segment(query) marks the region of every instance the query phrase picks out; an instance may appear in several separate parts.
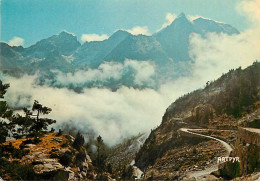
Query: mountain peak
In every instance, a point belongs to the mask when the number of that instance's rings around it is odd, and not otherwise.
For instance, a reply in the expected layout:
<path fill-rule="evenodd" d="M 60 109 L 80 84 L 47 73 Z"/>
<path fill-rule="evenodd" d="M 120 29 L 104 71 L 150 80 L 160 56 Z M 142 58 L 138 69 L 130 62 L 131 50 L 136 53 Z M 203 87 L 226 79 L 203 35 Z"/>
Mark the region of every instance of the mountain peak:
<path fill-rule="evenodd" d="M 72 54 L 81 44 L 78 41 L 76 36 L 72 33 L 70 33 L 66 31 L 61 31 L 59 34 L 51 36 L 51 37 L 38 41 L 37 43 L 27 48 L 25 54 L 33 57 L 42 58 L 53 56 L 58 56 L 63 55 L 68 56 Z M 55 55 L 52 53 L 55 52 Z"/>
<path fill-rule="evenodd" d="M 68 32 L 64 30 L 62 31 L 57 35 L 60 36 L 74 36 L 75 38 L 75 34 L 73 33 Z"/>
<path fill-rule="evenodd" d="M 113 34 L 119 34 L 130 35 L 130 33 L 124 30 L 118 30 Z"/>
<path fill-rule="evenodd" d="M 112 33 L 112 37 L 111 35 L 109 39 L 117 39 L 121 41 L 126 38 L 126 37 L 130 35 L 130 33 L 124 30 L 120 30 L 116 31 L 113 35 Z"/>
<path fill-rule="evenodd" d="M 186 18 L 186 16 L 182 11 L 178 16 L 177 18 Z"/>
<path fill-rule="evenodd" d="M 190 21 L 183 12 L 179 14 L 177 18 L 173 21 L 173 23 L 176 22 L 180 22 L 181 23 L 186 22 L 190 22 Z"/>

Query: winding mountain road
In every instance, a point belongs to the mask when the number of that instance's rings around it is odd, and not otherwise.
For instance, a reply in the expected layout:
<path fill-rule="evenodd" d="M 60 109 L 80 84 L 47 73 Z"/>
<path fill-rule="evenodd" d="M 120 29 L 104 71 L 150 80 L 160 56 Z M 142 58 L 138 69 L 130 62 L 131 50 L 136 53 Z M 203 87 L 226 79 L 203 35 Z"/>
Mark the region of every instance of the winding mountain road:
<path fill-rule="evenodd" d="M 210 130 L 208 129 L 194 129 L 184 128 L 180 128 L 180 131 L 186 132 L 191 134 L 203 137 L 206 137 L 220 142 L 225 148 L 228 152 L 228 154 L 232 151 L 232 147 L 227 143 L 224 141 L 217 138 L 201 134 L 192 132 L 190 131 L 201 131 Z"/>
<path fill-rule="evenodd" d="M 210 130 L 208 129 L 196 129 L 184 128 L 180 128 L 180 131 L 195 135 L 208 138 L 215 140 L 221 143 L 225 148 L 228 153 L 227 152 L 227 156 L 229 155 L 232 150 L 232 148 L 229 144 L 224 141 L 217 138 L 211 136 L 205 135 L 198 133 L 190 132 L 193 131 L 199 131 Z M 197 171 L 193 172 L 187 174 L 189 178 L 193 178 L 194 177 L 196 179 L 201 176 L 208 174 L 210 174 L 210 173 L 218 170 L 218 164 L 216 164 L 211 167 L 201 171 Z"/>

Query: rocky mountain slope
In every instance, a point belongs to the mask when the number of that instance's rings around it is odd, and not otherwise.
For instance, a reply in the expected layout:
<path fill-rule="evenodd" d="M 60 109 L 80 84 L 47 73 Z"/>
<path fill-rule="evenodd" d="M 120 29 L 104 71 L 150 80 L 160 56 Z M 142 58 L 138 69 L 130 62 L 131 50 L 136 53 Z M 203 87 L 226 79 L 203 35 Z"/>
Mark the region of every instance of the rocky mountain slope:
<path fill-rule="evenodd" d="M 72 145 L 74 138 L 70 136 L 66 135 L 59 135 L 56 133 L 49 133 L 40 138 L 41 142 L 37 143 L 33 143 L 28 139 L 19 139 L 11 141 L 4 142 L 5 148 L 5 154 L 1 155 L 0 176 L 2 179 L 9 180 L 55 180 L 77 180 L 81 179 L 88 180 L 95 179 L 97 175 L 94 167 L 91 160 L 86 151 L 85 147 L 80 147 L 80 149 L 75 149 Z M 17 154 L 23 152 L 23 154 Z"/>
<path fill-rule="evenodd" d="M 255 62 L 254 64 L 243 70 L 239 68 L 235 70 L 231 70 L 215 81 L 208 83 L 204 89 L 197 90 L 176 100 L 173 104 L 169 106 L 162 119 L 162 123 L 156 129 L 152 130 L 148 138 L 136 156 L 136 165 L 146 173 L 146 178 L 161 179 L 170 179 L 182 180 L 187 176 L 187 172 L 196 170 L 205 169 L 209 166 L 216 164 L 218 156 L 226 156 L 227 152 L 218 142 L 201 137 L 195 137 L 189 134 L 184 134 L 180 132 L 180 128 L 200 128 L 209 129 L 212 131 L 204 134 L 214 135 L 227 142 L 233 147 L 237 147 L 239 138 L 235 139 L 237 132 L 238 126 L 245 126 L 245 120 L 248 120 L 246 126 L 259 126 L 259 113 L 260 87 L 260 62 Z M 253 168 L 257 168 L 259 164 L 258 160 L 257 163 L 252 163 Z M 241 156 L 236 150 L 232 155 Z M 219 132 L 222 130 L 227 130 L 226 134 Z M 234 176 L 241 176 L 243 172 L 239 172 L 241 173 Z M 252 150 L 253 156 L 256 152 Z M 247 173 L 252 173 L 253 169 Z M 260 149 L 254 147 L 254 150 Z"/>
<path fill-rule="evenodd" d="M 78 42 L 77 37 L 71 34 L 64 31 L 63 31 L 58 35 L 54 35 L 46 39 L 44 39 L 36 43 L 36 44 L 24 49 L 24 51 L 19 51 L 23 54 L 21 55 L 39 58 L 43 58 L 61 56 L 61 55 L 68 56 L 72 54 L 77 48 L 81 46 L 82 45 Z"/>
<path fill-rule="evenodd" d="M 122 168 L 122 165 L 134 165 L 134 161 L 135 155 L 139 150 L 141 146 L 144 142 L 147 137 L 147 135 L 145 134 L 140 134 L 138 135 L 126 140 L 119 144 L 110 148 L 109 152 L 108 153 L 108 157 L 106 161 L 109 165 L 109 163 L 116 169 L 120 169 L 121 166 Z"/>
<path fill-rule="evenodd" d="M 123 41 L 128 37 L 133 35 L 125 31 L 120 30 L 116 32 L 108 39 L 103 41 L 86 42 L 74 52 L 73 57 L 75 57 L 75 61 L 73 61 L 73 64 L 78 65 L 85 65 L 89 67 L 97 67 L 113 49 L 114 49 Z"/>

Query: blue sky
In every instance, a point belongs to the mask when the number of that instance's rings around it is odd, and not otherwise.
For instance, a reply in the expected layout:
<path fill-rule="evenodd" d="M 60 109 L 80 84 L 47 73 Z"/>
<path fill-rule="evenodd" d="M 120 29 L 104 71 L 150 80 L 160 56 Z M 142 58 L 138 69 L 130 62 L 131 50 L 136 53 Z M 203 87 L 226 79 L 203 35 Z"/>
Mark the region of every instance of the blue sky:
<path fill-rule="evenodd" d="M 8 42 L 14 37 L 19 37 L 24 39 L 24 46 L 27 47 L 44 38 L 57 34 L 62 30 L 66 30 L 75 33 L 79 40 L 82 34 L 96 34 L 101 35 L 103 34 L 110 35 L 118 29 L 131 29 L 136 26 L 147 27 L 150 33 L 154 33 L 166 22 L 165 17 L 167 13 L 178 14 L 183 12 L 187 15 L 199 15 L 230 24 L 237 28 L 240 32 L 244 30 L 250 25 L 244 15 L 238 12 L 236 6 L 242 0 L 1 0 L 1 41 Z"/>

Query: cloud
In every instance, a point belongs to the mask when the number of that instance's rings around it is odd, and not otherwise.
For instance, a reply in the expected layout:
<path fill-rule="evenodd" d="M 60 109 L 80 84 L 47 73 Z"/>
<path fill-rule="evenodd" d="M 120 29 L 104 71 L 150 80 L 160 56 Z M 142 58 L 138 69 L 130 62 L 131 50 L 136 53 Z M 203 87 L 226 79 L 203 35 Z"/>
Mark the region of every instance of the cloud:
<path fill-rule="evenodd" d="M 252 28 L 258 28 L 259 30 L 260 22 L 260 2 L 257 0 L 246 1 L 244 0 L 237 6 L 238 11 L 240 11 L 241 15 L 243 15 L 247 16 L 249 20 L 250 20 L 254 27 Z"/>
<path fill-rule="evenodd" d="M 145 35 L 150 35 L 150 34 L 149 30 L 147 26 L 141 26 L 143 27 L 139 26 L 136 26 L 131 29 L 125 30 L 127 31 L 133 35 L 140 35 L 138 34 Z"/>
<path fill-rule="evenodd" d="M 135 75 L 134 80 L 136 84 L 141 85 L 144 83 L 153 83 L 153 77 L 155 74 L 155 69 L 153 65 L 150 62 L 146 61 L 140 61 L 126 60 L 125 63 L 125 65 L 131 67 L 135 70 L 136 70 L 136 74 Z"/>
<path fill-rule="evenodd" d="M 221 33 L 220 34 L 214 33 L 210 33 L 203 37 L 197 34 L 191 34 L 190 39 L 189 53 L 194 63 L 191 66 L 191 73 L 189 76 L 180 78 L 171 83 L 172 90 L 173 90 L 178 94 L 183 93 L 187 93 L 197 88 L 203 87 L 207 81 L 215 80 L 221 76 L 222 74 L 227 72 L 231 69 L 238 68 L 240 65 L 243 69 L 252 64 L 255 60 L 259 60 L 260 56 L 260 47 L 259 49 L 260 41 L 260 23 L 259 12 L 260 6 L 258 1 L 243 1 L 239 6 L 240 11 L 246 12 L 249 19 L 254 22 L 254 26 L 250 29 L 245 30 L 239 34 L 229 35 Z"/>
<path fill-rule="evenodd" d="M 177 15 L 171 13 L 167 13 L 166 16 L 166 20 L 169 22 L 167 23 L 172 23 L 177 16 Z"/>
<path fill-rule="evenodd" d="M 260 57 L 260 53 L 259 49 L 255 48 L 259 45 L 258 42 L 259 38 L 254 33 L 250 32 L 243 32 L 242 34 L 229 36 L 225 34 L 208 34 L 204 39 L 200 35 L 194 34 L 190 37 L 190 45 L 191 47 L 190 54 L 195 62 L 193 69 L 195 74 L 202 77 L 202 73 L 205 75 L 209 75 L 215 77 L 220 76 L 223 72 L 227 72 L 229 69 L 236 68 L 240 66 L 244 68 L 251 64 Z M 203 70 L 202 72 L 198 70 Z"/>
<path fill-rule="evenodd" d="M 156 31 L 159 31 L 170 25 L 174 20 L 177 16 L 176 14 L 168 13 L 167 13 L 165 17 L 166 21 L 167 22 L 163 23 L 162 27 L 158 30 Z"/>
<path fill-rule="evenodd" d="M 19 37 L 14 37 L 7 43 L 11 46 L 23 46 L 24 44 L 24 39 L 23 39 Z"/>
<path fill-rule="evenodd" d="M 49 116 L 57 120 L 57 125 L 61 125 L 63 123 L 67 123 L 71 120 L 81 132 L 94 132 L 96 136 L 101 135 L 106 143 L 113 145 L 118 143 L 125 138 L 135 135 L 139 133 L 148 132 L 161 122 L 161 118 L 165 110 L 172 100 L 168 94 L 151 89 L 145 89 L 141 90 L 122 86 L 121 88 L 116 91 L 112 91 L 108 89 L 96 88 L 85 88 L 82 93 L 78 94 L 65 88 L 55 88 L 44 85 L 43 87 L 34 83 L 37 78 L 37 75 L 31 76 L 28 75 L 18 79 L 11 77 L 5 78 L 5 82 L 10 82 L 11 86 L 7 93 L 6 98 L 10 106 L 21 106 L 32 105 L 33 100 L 37 100 L 44 105 L 52 108 L 53 110 Z"/>
<path fill-rule="evenodd" d="M 55 85 L 65 85 L 84 86 L 82 85 L 96 81 L 103 83 L 113 80 L 118 82 L 127 77 L 128 81 L 133 75 L 133 80 L 135 84 L 140 86 L 145 85 L 153 85 L 154 83 L 153 77 L 155 74 L 155 66 L 148 61 L 141 61 L 126 59 L 123 63 L 117 62 L 104 62 L 96 69 L 80 70 L 73 73 L 63 73 L 56 70 L 52 71 L 57 74 L 55 78 L 56 82 Z"/>
<path fill-rule="evenodd" d="M 94 133 L 96 136 L 101 135 L 106 143 L 110 145 L 116 144 L 124 139 L 144 132 L 148 132 L 161 122 L 161 117 L 167 107 L 170 103 L 170 99 L 165 94 L 152 89 L 147 88 L 141 90 L 123 86 L 116 90 L 112 90 L 105 88 L 86 88 L 79 94 L 65 87 L 61 88 L 50 87 L 47 83 L 41 86 L 37 84 L 40 74 L 40 72 L 32 76 L 26 75 L 20 78 L 16 78 L 7 76 L 0 75 L 1 79 L 11 84 L 7 94 L 6 98 L 10 106 L 19 107 L 32 106 L 33 100 L 37 100 L 44 105 L 52 108 L 52 113 L 48 116 L 57 120 L 56 128 L 60 127 L 64 123 L 72 123 L 82 132 Z M 56 83 L 60 85 L 79 85 L 91 81 L 111 81 L 111 78 L 119 80 L 126 76 L 128 80 L 131 76 L 125 73 L 129 71 L 133 73 L 133 80 L 136 84 L 141 85 L 145 83 L 154 83 L 152 78 L 155 72 L 155 68 L 149 61 L 140 61 L 127 59 L 123 62 L 106 62 L 102 64 L 96 69 L 90 69 L 85 71 L 81 70 L 74 73 L 63 73 L 56 71 Z"/>
<path fill-rule="evenodd" d="M 123 69 L 124 68 L 122 64 L 111 62 L 106 62 L 102 64 L 96 69 L 81 70 L 77 71 L 74 73 L 63 73 L 59 71 L 55 70 L 52 72 L 54 72 L 58 75 L 56 75 L 56 80 L 58 84 L 69 85 L 69 84 L 73 84 L 77 85 L 78 84 L 83 84 L 92 81 L 104 81 L 114 78 L 112 79 L 118 80 L 122 77 Z"/>
<path fill-rule="evenodd" d="M 96 34 L 82 34 L 81 39 L 81 41 L 85 42 L 88 41 L 86 42 L 97 41 L 101 41 L 105 40 L 109 38 L 109 36 L 105 34 L 100 35 Z"/>
<path fill-rule="evenodd" d="M 260 44 L 260 17 L 256 18 L 257 15 L 259 15 L 260 5 L 259 1 L 243 1 L 239 6 L 244 8 L 240 9 L 247 12 L 249 18 L 252 19 L 255 24 L 254 28 L 249 29 L 239 34 L 235 34 L 230 36 L 226 34 L 222 34 L 210 33 L 204 39 L 199 35 L 193 34 L 190 38 L 190 54 L 195 62 L 193 69 L 194 69 L 194 73 L 198 76 L 202 73 L 206 75 L 210 75 L 216 77 L 221 75 L 221 73 L 226 72 L 230 69 L 235 68 L 241 66 L 244 68 L 250 65 L 256 60 L 260 58 L 260 48 L 258 48 Z M 200 70 L 204 70 L 201 73 Z"/>

